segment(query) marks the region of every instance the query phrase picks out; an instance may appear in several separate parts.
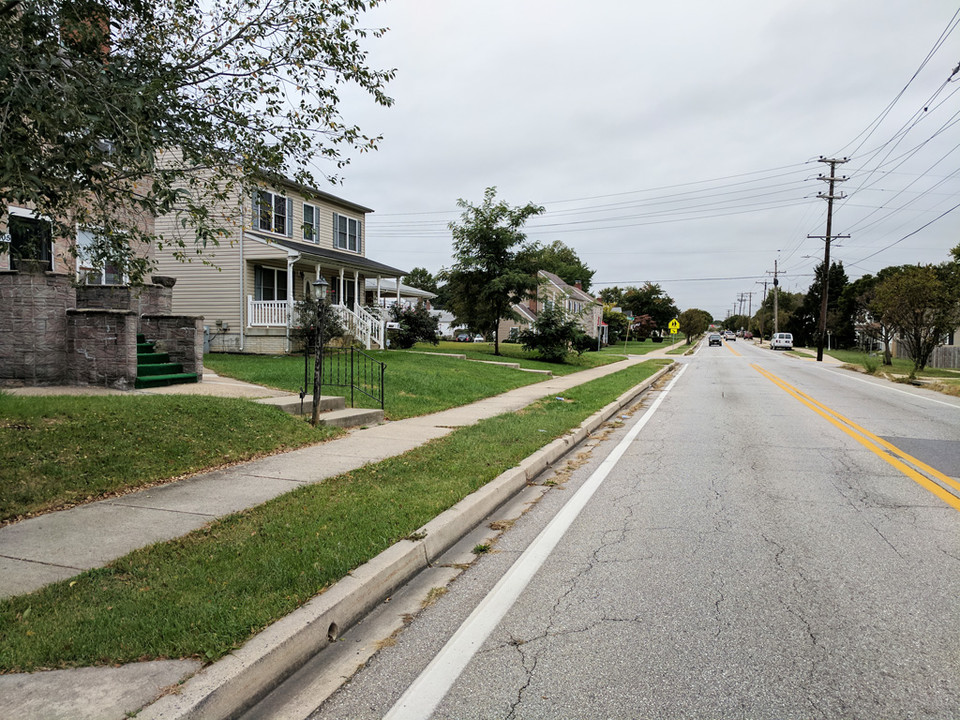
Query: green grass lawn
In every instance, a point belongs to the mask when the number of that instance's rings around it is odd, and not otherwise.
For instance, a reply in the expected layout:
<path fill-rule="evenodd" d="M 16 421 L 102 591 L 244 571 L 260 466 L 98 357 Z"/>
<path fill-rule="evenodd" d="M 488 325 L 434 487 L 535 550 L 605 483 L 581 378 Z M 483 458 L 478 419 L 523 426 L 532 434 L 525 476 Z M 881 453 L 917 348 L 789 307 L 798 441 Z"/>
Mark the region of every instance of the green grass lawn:
<path fill-rule="evenodd" d="M 342 432 L 331 428 L 316 428 L 277 409 L 242 400 L 181 395 L 131 396 L 15 396 L 0 392 L 0 521 L 56 509 L 213 467 L 320 442 Z"/>
<path fill-rule="evenodd" d="M 658 350 L 666 348 L 677 342 L 685 342 L 685 335 L 679 333 L 675 336 L 667 335 L 665 339 L 660 343 L 656 343 L 649 339 L 641 341 L 633 340 L 629 340 L 625 343 L 621 342 L 605 347 L 601 350 L 601 354 L 622 355 L 643 355 Z"/>
<path fill-rule="evenodd" d="M 23 672 L 46 668 L 112 664 L 156 658 L 197 658 L 211 661 L 223 656 L 351 571 L 542 446 L 560 436 L 631 387 L 653 374 L 666 360 L 639 364 L 567 391 L 563 402 L 549 397 L 519 412 L 502 415 L 459 430 L 410 452 L 289 493 L 257 507 L 214 522 L 182 538 L 138 550 L 106 566 L 26 595 L 0 601 L 0 672 Z"/>
<path fill-rule="evenodd" d="M 387 419 L 393 420 L 422 415 L 466 404 L 516 388 L 543 380 L 544 376 L 497 366 L 466 362 L 441 356 L 433 357 L 402 351 L 371 351 L 369 355 L 386 364 L 384 379 L 384 409 Z M 269 387 L 298 393 L 304 377 L 304 357 L 221 354 L 207 354 L 203 363 L 218 374 Z M 358 407 L 375 407 L 374 400 L 357 394 L 355 400 Z M 323 395 L 349 394 L 348 390 L 324 386 Z M 311 359 L 307 375 L 313 378 L 313 364 Z"/>
<path fill-rule="evenodd" d="M 892 366 L 886 366 L 882 364 L 883 358 L 881 353 L 870 355 L 864 352 L 856 350 L 830 350 L 825 353 L 845 363 L 865 367 L 869 365 L 876 365 L 880 371 L 896 375 L 909 376 L 914 370 L 913 360 L 897 358 L 892 359 Z M 917 377 L 930 378 L 958 378 L 956 370 L 930 368 L 928 367 L 918 373 Z"/>
<path fill-rule="evenodd" d="M 585 369 L 616 362 L 619 358 L 611 358 L 602 353 L 588 352 L 578 356 L 574 353 L 569 353 L 564 363 L 550 363 L 536 359 L 536 353 L 524 351 L 520 344 L 500 342 L 500 356 L 494 355 L 494 343 L 462 343 L 447 341 L 442 341 L 436 346 L 426 343 L 419 343 L 412 349 L 419 352 L 446 353 L 465 355 L 468 359 L 485 361 L 518 363 L 522 368 L 546 370 L 557 376 L 566 375 Z"/>

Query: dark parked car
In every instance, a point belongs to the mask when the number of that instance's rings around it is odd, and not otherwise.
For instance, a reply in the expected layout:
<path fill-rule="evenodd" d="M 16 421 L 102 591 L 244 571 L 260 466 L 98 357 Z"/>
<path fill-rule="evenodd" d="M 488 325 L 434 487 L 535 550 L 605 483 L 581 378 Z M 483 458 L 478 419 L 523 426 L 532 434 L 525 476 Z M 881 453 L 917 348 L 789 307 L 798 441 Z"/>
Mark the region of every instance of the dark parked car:
<path fill-rule="evenodd" d="M 708 340 L 708 345 L 711 346 L 715 345 L 718 346 L 722 346 L 722 340 L 720 334 L 710 334 Z"/>

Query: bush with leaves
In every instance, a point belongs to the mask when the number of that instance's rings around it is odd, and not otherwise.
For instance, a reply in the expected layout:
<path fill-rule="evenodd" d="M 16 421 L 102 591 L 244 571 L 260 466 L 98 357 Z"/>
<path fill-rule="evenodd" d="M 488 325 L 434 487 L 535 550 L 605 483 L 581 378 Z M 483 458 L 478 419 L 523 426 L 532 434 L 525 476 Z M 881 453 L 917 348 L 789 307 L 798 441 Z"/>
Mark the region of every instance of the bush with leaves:
<path fill-rule="evenodd" d="M 569 314 L 558 304 L 552 303 L 541 310 L 531 329 L 521 332 L 519 338 L 524 350 L 537 353 L 542 360 L 561 364 L 572 347 L 580 355 L 586 348 L 581 337 L 587 337 L 580 326 L 577 317 Z"/>
<path fill-rule="evenodd" d="M 294 326 L 291 330 L 291 338 L 299 344 L 301 350 L 305 348 L 315 348 L 321 318 L 319 301 L 313 298 L 307 298 L 296 303 L 294 314 Z M 334 339 L 343 337 L 346 332 L 338 316 L 333 312 L 330 303 L 325 303 L 323 307 L 323 341 L 325 345 Z"/>
<path fill-rule="evenodd" d="M 418 342 L 426 342 L 436 345 L 439 341 L 439 320 L 436 316 L 432 315 L 424 304 L 419 304 L 414 308 L 404 308 L 394 304 L 390 309 L 391 321 L 399 323 L 399 329 L 392 331 L 394 344 L 401 349 L 408 349 Z"/>

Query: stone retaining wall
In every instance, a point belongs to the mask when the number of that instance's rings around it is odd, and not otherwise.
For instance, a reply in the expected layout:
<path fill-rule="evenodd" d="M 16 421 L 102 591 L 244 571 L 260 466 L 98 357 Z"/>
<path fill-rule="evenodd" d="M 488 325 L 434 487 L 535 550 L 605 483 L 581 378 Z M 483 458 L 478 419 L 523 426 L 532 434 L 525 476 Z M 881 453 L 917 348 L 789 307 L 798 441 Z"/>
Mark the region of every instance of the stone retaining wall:
<path fill-rule="evenodd" d="M 32 385 L 56 384 L 64 381 L 67 359 L 64 341 L 66 334 L 66 312 L 76 307 L 76 297 L 72 283 L 72 275 L 48 272 L 33 273 L 3 270 L 0 274 L 0 381 L 23 382 Z"/>
<path fill-rule="evenodd" d="M 123 389 L 134 389 L 137 372 L 137 348 L 138 318 L 135 312 L 126 310 L 75 309 L 66 312 L 66 349 L 68 360 L 67 383 L 77 385 L 92 385 Z"/>

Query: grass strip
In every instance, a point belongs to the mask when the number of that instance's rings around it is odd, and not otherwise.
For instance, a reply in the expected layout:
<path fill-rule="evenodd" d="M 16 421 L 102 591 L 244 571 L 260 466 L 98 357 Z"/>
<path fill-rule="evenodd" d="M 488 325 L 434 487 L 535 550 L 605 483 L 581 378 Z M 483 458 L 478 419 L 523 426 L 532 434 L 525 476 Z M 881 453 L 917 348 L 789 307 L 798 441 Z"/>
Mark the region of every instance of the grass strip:
<path fill-rule="evenodd" d="M 622 352 L 620 357 L 609 357 L 603 353 L 587 352 L 579 356 L 570 352 L 563 363 L 552 363 L 538 360 L 535 353 L 524 351 L 520 344 L 501 342 L 499 346 L 501 355 L 494 355 L 494 343 L 462 343 L 442 341 L 436 346 L 425 343 L 419 343 L 413 349 L 418 352 L 431 353 L 448 353 L 464 355 L 469 359 L 474 360 L 497 362 L 507 362 L 519 364 L 521 368 L 530 369 L 546 370 L 557 376 L 572 374 L 581 370 L 609 364 L 622 359 Z"/>
<path fill-rule="evenodd" d="M 17 396 L 0 392 L 0 522 L 88 501 L 205 469 L 317 443 L 341 433 L 333 428 L 315 428 L 274 408 L 236 399 L 180 395 L 94 396 Z"/>
<path fill-rule="evenodd" d="M 903 358 L 892 358 L 892 366 L 886 366 L 882 365 L 883 353 L 870 354 L 856 350 L 830 350 L 825 353 L 842 362 L 853 365 L 859 365 L 865 368 L 873 367 L 880 371 L 897 375 L 909 376 L 914 370 L 914 364 L 912 360 Z M 956 371 L 928 367 L 915 374 L 919 377 L 942 378 L 956 378 Z"/>
<path fill-rule="evenodd" d="M 191 657 L 212 661 L 237 648 L 257 632 L 287 614 L 371 558 L 543 446 L 581 423 L 585 418 L 657 371 L 666 361 L 649 361 L 571 389 L 560 399 L 548 397 L 522 410 L 482 421 L 405 454 L 290 493 L 243 512 L 221 519 L 178 540 L 160 543 L 132 553 L 106 566 L 28 594 L 0 601 L 0 672 L 22 672 L 48 668 L 111 664 L 150 659 Z"/>
<path fill-rule="evenodd" d="M 394 420 L 427 414 L 466 404 L 523 386 L 544 380 L 542 376 L 493 365 L 485 365 L 444 357 L 427 357 L 421 354 L 398 351 L 373 351 L 367 354 L 386 364 L 384 410 L 387 419 Z M 289 392 L 299 392 L 304 379 L 304 360 L 302 356 L 268 356 L 221 354 L 205 354 L 204 364 L 218 374 Z M 374 401 L 357 393 L 355 399 L 357 407 L 374 407 Z M 323 386 L 323 395 L 349 394 L 349 389 Z M 310 358 L 307 373 L 312 382 L 314 362 Z"/>

